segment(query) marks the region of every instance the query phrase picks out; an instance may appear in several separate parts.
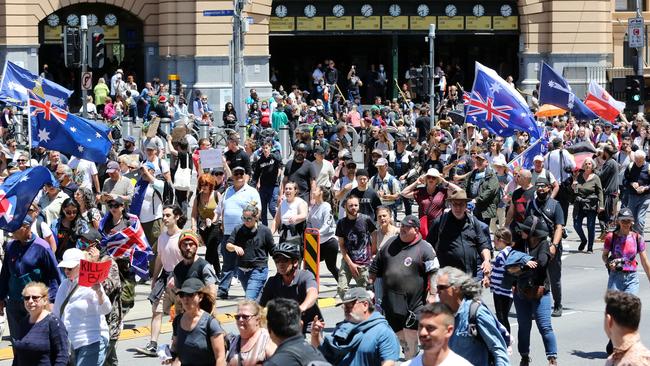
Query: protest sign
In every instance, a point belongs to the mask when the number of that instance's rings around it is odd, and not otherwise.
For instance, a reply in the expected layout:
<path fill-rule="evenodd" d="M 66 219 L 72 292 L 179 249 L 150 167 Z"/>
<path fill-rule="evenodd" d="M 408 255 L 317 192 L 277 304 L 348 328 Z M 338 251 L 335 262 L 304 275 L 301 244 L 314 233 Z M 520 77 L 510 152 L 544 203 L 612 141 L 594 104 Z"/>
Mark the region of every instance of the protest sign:
<path fill-rule="evenodd" d="M 221 148 L 216 148 L 218 149 L 200 150 L 199 153 L 200 161 L 200 165 L 202 169 L 210 169 L 220 167 L 222 167 L 223 163 L 222 156 L 223 152 Z"/>
<path fill-rule="evenodd" d="M 110 271 L 111 264 L 110 260 L 102 262 L 92 262 L 81 260 L 80 264 L 79 283 L 80 286 L 90 287 L 105 280 L 108 276 Z"/>

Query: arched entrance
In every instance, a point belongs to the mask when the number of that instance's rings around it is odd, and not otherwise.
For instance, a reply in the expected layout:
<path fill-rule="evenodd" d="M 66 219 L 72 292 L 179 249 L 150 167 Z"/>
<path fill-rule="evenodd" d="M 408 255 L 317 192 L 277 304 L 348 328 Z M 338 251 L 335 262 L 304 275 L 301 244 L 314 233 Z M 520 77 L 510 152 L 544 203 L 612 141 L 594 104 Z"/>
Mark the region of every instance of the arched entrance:
<path fill-rule="evenodd" d="M 70 106 L 74 111 L 81 105 L 80 76 L 80 69 L 66 68 L 64 64 L 64 49 L 61 35 L 64 26 L 78 26 L 79 17 L 83 14 L 88 16 L 89 26 L 95 25 L 100 26 L 104 29 L 106 48 L 106 56 L 104 67 L 98 70 L 89 69 L 93 74 L 93 86 L 101 76 L 108 82 L 111 75 L 117 68 L 123 69 L 126 75 L 133 75 L 140 87 L 144 81 L 145 75 L 145 60 L 143 42 L 143 22 L 133 14 L 121 8 L 106 4 L 91 4 L 83 3 L 73 5 L 60 9 L 44 18 L 39 23 L 39 70 L 43 70 L 43 65 L 47 64 L 54 81 L 75 91 L 70 100 Z"/>

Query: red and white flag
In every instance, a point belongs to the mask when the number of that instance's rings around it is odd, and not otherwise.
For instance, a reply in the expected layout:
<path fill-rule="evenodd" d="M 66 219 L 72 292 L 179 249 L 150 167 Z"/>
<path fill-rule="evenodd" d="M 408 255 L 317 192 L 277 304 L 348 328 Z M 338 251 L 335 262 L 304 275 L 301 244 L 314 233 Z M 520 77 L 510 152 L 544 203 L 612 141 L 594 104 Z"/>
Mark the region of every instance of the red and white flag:
<path fill-rule="evenodd" d="M 603 119 L 612 122 L 614 122 L 617 116 L 622 112 L 625 107 L 625 103 L 614 99 L 608 92 L 594 81 L 592 80 L 589 85 L 589 89 L 585 103 L 593 112 Z"/>

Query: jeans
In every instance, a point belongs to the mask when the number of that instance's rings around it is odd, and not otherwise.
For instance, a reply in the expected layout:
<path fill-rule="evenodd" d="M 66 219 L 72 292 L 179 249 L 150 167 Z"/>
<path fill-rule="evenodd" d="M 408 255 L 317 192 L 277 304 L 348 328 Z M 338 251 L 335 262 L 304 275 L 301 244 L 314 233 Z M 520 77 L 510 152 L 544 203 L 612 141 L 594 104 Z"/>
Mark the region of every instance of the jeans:
<path fill-rule="evenodd" d="M 528 355 L 530 350 L 530 334 L 532 326 L 533 316 L 534 316 L 537 327 L 542 337 L 547 357 L 553 356 L 557 356 L 557 343 L 555 335 L 552 328 L 551 319 L 551 298 L 550 293 L 546 293 L 538 300 L 528 300 L 516 293 L 514 296 L 514 304 L 516 309 L 518 324 L 518 350 L 521 355 Z"/>
<path fill-rule="evenodd" d="M 261 202 L 261 215 L 260 219 L 263 225 L 268 226 L 268 214 L 267 210 L 271 213 L 271 217 L 275 217 L 277 210 L 277 203 L 279 192 L 279 188 L 277 185 L 273 186 L 262 186 L 261 184 L 259 191 L 260 198 Z"/>
<path fill-rule="evenodd" d="M 611 270 L 609 274 L 607 289 L 612 290 L 620 291 L 632 294 L 637 295 L 639 291 L 639 280 L 637 272 L 627 272 Z"/>
<path fill-rule="evenodd" d="M 103 365 L 108 344 L 108 339 L 102 338 L 101 340 L 91 344 L 78 348 L 73 351 L 74 352 L 75 366 L 94 366 Z"/>
<path fill-rule="evenodd" d="M 556 254 L 549 262 L 547 269 L 550 282 L 552 295 L 554 302 L 554 307 L 558 307 L 562 306 L 562 298 L 561 275 L 561 260 L 563 252 L 563 247 L 561 241 L 556 250 Z"/>
<path fill-rule="evenodd" d="M 642 234 L 644 229 L 645 223 L 646 215 L 650 201 L 650 195 L 638 195 L 631 192 L 628 197 L 628 207 L 632 212 L 636 220 L 634 225 L 633 230 Z"/>
<path fill-rule="evenodd" d="M 268 277 L 268 267 L 256 267 L 258 268 L 253 268 L 247 271 L 245 271 L 240 268 L 237 269 L 237 276 L 242 285 L 245 292 L 245 298 L 247 299 L 256 300 L 261 292 L 262 289 Z"/>
<path fill-rule="evenodd" d="M 579 237 L 581 242 L 581 247 L 583 243 L 587 243 L 587 248 L 589 251 L 593 251 L 593 247 L 595 235 L 597 212 L 592 210 L 587 211 L 578 209 L 575 208 L 573 218 L 573 225 L 576 232 Z M 587 218 L 587 237 L 585 237 L 584 231 L 582 227 L 582 224 L 585 217 Z"/>
<path fill-rule="evenodd" d="M 218 289 L 218 295 L 228 295 L 232 279 L 236 274 L 237 263 L 238 261 L 238 257 L 236 253 L 227 251 L 226 249 L 226 245 L 229 235 L 224 235 L 221 244 L 221 248 L 220 248 L 223 260 L 222 272 Z"/>
<path fill-rule="evenodd" d="M 495 309 L 495 315 L 500 323 L 510 332 L 511 329 L 508 317 L 513 301 L 512 297 L 497 294 L 493 294 L 493 297 Z"/>

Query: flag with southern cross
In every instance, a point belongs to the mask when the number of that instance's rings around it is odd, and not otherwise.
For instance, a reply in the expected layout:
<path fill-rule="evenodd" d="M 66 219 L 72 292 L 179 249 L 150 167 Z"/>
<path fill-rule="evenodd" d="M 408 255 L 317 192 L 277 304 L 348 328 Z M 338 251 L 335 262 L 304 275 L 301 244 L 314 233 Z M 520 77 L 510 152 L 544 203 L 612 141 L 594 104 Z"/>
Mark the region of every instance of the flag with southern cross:
<path fill-rule="evenodd" d="M 534 157 L 538 155 L 544 156 L 547 152 L 548 139 L 544 137 L 535 141 L 526 149 L 520 154 L 513 158 L 508 164 L 508 166 L 511 171 L 516 168 L 531 169 L 534 165 Z"/>
<path fill-rule="evenodd" d="M 27 213 L 32 202 L 43 186 L 47 184 L 58 186 L 58 181 L 46 167 L 40 166 L 36 166 L 13 174 L 8 177 L 0 187 L 0 229 L 12 232 L 20 227 Z"/>
<path fill-rule="evenodd" d="M 481 128 L 486 128 L 491 132 L 500 136 L 511 136 L 518 130 L 528 132 L 530 136 L 536 139 L 540 137 L 541 133 L 534 119 L 526 102 L 519 92 L 504 80 L 493 70 L 476 61 L 474 83 L 466 111 L 465 121 L 470 122 Z"/>
<path fill-rule="evenodd" d="M 539 101 L 540 105 L 546 104 L 550 104 L 563 109 L 568 110 L 578 119 L 592 120 L 599 117 L 585 105 L 572 91 L 568 82 L 550 66 L 543 61 L 540 73 L 540 80 Z"/>
<path fill-rule="evenodd" d="M 62 109 L 66 109 L 68 98 L 72 95 L 73 91 L 65 88 L 54 82 L 35 75 L 29 71 L 9 61 L 6 61 L 2 78 L 0 85 L 0 99 L 11 105 L 23 108 L 27 107 L 30 96 L 30 92 L 51 103 Z"/>
<path fill-rule="evenodd" d="M 107 160 L 107 156 L 112 144 L 108 136 L 110 131 L 109 127 L 97 122 L 92 122 L 68 112 L 52 104 L 49 100 L 45 100 L 32 93 L 29 100 L 32 129 L 32 143 L 33 147 L 41 146 L 51 150 L 55 150 L 87 160 L 99 163 L 103 163 Z"/>

